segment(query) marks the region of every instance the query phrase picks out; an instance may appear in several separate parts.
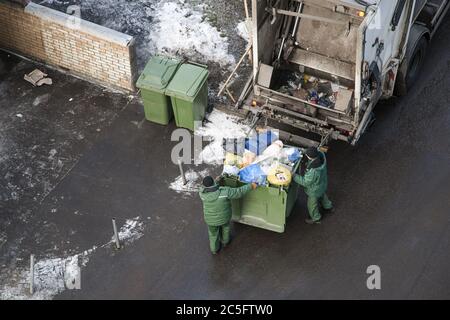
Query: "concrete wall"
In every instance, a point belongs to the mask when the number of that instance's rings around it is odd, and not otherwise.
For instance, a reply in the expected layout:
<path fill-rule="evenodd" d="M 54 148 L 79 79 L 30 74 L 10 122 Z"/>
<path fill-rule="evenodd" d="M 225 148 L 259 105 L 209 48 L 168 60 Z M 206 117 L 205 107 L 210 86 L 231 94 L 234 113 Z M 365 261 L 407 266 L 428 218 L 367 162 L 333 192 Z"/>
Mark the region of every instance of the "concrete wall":
<path fill-rule="evenodd" d="M 4 0 L 0 0 L 0 48 L 4 48 L 56 67 L 60 68 L 87 79 L 95 81 L 107 86 L 130 90 L 134 90 L 135 73 L 134 44 L 133 37 L 100 26 L 33 3 L 29 4 L 24 8 L 19 5 L 8 2 Z"/>

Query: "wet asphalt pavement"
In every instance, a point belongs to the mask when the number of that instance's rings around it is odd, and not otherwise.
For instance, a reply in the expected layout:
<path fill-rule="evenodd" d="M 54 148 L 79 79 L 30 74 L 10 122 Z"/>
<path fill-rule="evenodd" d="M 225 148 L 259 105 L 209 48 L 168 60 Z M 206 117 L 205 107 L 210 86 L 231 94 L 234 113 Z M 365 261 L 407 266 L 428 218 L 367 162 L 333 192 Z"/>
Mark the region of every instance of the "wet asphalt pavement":
<path fill-rule="evenodd" d="M 62 292 L 57 299 L 379 299 L 450 298 L 450 46 L 450 20 L 448 16 L 431 45 L 420 80 L 408 96 L 383 103 L 376 109 L 377 121 L 356 148 L 340 143 L 333 144 L 328 156 L 330 183 L 329 195 L 336 207 L 336 213 L 326 217 L 321 225 L 311 226 L 305 224 L 306 211 L 305 198 L 301 196 L 283 235 L 234 223 L 232 244 L 217 256 L 209 254 L 206 228 L 202 220 L 201 203 L 197 197 L 185 198 L 169 190 L 168 185 L 179 173 L 170 160 L 170 136 L 175 126 L 163 127 L 142 121 L 143 113 L 138 103 L 132 102 L 121 112 L 127 101 L 110 93 L 93 108 L 96 115 L 101 109 L 109 110 L 104 125 L 96 124 L 84 142 L 64 152 L 72 159 L 49 194 L 38 201 L 4 201 L 2 223 L 8 240 L 0 247 L 3 266 L 10 268 L 28 262 L 12 261 L 11 252 L 26 257 L 30 252 L 62 254 L 76 250 L 86 250 L 111 238 L 110 218 L 116 217 L 120 224 L 126 219 L 138 216 L 145 218 L 145 235 L 137 241 L 119 251 L 111 249 L 96 252 L 82 271 L 82 290 Z M 366 268 L 371 265 L 380 265 L 382 290 L 371 291 L 366 288 Z M 77 85 L 64 91 L 83 96 L 90 89 L 86 104 L 98 94 L 91 85 L 76 80 Z M 8 101 L 12 103 L 20 92 L 10 91 Z M 66 103 L 55 102 L 50 108 L 66 108 Z M 14 215 L 20 211 L 27 218 L 18 222 Z M 41 135 L 34 130 L 34 140 Z"/>

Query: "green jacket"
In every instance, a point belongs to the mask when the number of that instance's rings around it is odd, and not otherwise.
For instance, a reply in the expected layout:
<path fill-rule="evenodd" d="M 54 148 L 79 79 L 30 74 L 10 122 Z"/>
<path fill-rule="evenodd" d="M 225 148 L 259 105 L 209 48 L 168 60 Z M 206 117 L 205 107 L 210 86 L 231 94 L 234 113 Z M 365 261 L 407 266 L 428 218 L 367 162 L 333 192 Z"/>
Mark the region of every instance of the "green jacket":
<path fill-rule="evenodd" d="M 230 222 L 232 215 L 231 199 L 238 199 L 244 196 L 252 189 L 251 184 L 245 185 L 239 188 L 220 187 L 216 184 L 215 186 L 208 188 L 201 188 L 199 195 L 203 203 L 204 217 L 206 224 L 213 226 L 220 226 Z"/>
<path fill-rule="evenodd" d="M 324 153 L 320 152 L 321 159 L 313 161 L 308 161 L 306 172 L 304 176 L 299 175 L 295 175 L 294 181 L 305 188 L 305 192 L 308 196 L 313 197 L 320 198 L 326 193 L 328 185 L 327 168 L 327 164 L 326 157 Z"/>

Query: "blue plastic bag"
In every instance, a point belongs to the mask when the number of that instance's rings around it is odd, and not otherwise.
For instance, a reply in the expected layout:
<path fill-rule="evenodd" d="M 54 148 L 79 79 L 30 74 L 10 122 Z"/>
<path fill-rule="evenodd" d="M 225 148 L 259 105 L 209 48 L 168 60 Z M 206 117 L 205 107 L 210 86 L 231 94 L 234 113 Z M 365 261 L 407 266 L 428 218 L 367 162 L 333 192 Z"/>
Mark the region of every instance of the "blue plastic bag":
<path fill-rule="evenodd" d="M 269 130 L 269 131 L 264 132 L 250 138 L 247 138 L 245 142 L 245 148 L 250 151 L 256 154 L 257 155 L 261 155 L 264 151 L 268 147 L 275 141 L 279 139 L 278 135 L 274 132 Z"/>
<path fill-rule="evenodd" d="M 241 182 L 248 183 L 256 183 L 259 185 L 265 185 L 266 183 L 267 177 L 264 172 L 258 164 L 254 164 L 242 169 L 239 173 L 239 178 Z"/>
<path fill-rule="evenodd" d="M 288 158 L 289 161 L 294 163 L 298 161 L 301 157 L 301 153 L 299 149 L 294 147 L 285 150 L 285 154 L 289 157 Z"/>

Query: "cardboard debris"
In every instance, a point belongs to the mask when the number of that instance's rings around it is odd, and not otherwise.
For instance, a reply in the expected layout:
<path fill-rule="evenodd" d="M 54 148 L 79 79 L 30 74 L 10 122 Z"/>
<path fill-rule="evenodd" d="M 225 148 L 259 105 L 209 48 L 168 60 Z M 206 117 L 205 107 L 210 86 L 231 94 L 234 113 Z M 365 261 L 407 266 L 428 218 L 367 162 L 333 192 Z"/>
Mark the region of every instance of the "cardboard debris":
<path fill-rule="evenodd" d="M 347 113 L 350 109 L 353 96 L 353 90 L 349 90 L 341 88 L 340 88 L 338 92 L 334 109 L 338 111 L 344 112 Z"/>
<path fill-rule="evenodd" d="M 261 64 L 260 70 L 258 76 L 257 82 L 260 86 L 264 87 L 269 88 L 271 87 L 271 83 L 274 69 L 273 67 L 265 64 Z"/>
<path fill-rule="evenodd" d="M 42 86 L 43 84 L 52 85 L 52 80 L 51 78 L 47 78 L 47 74 L 37 69 L 35 69 L 35 70 L 28 74 L 24 74 L 24 80 L 28 81 L 29 82 L 35 86 Z"/>
<path fill-rule="evenodd" d="M 307 100 L 309 95 L 309 92 L 306 90 L 302 88 L 301 88 L 297 90 L 292 92 L 293 96 L 299 99 L 303 100 Z"/>

